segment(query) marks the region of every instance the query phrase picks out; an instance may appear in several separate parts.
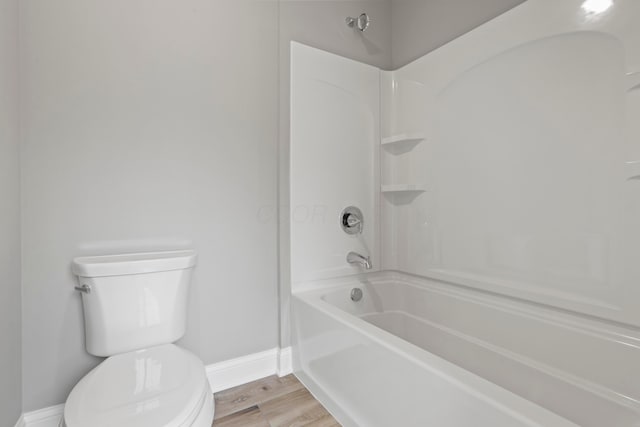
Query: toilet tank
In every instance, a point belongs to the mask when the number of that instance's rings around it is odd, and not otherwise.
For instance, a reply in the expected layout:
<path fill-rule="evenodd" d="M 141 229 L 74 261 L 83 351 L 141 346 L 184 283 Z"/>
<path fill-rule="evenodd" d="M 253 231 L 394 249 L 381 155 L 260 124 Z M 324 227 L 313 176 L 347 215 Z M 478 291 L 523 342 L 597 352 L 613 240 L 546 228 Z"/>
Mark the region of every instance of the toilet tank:
<path fill-rule="evenodd" d="M 90 354 L 105 357 L 159 345 L 173 343 L 184 335 L 186 327 L 186 318 L 189 286 L 191 275 L 197 257 L 194 250 L 146 253 L 75 258 L 72 264 L 72 271 L 78 277 L 79 285 L 77 289 L 82 291 L 85 325 L 86 349 Z"/>

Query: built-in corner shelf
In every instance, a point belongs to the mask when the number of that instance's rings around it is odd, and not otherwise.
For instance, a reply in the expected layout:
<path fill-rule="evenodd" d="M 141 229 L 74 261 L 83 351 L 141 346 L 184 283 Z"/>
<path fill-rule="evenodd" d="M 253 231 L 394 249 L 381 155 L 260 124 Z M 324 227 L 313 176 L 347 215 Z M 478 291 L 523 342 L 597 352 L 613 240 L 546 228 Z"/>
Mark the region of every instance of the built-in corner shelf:
<path fill-rule="evenodd" d="M 422 193 L 427 191 L 426 186 L 421 184 L 396 184 L 392 185 L 381 185 L 381 193 L 392 194 L 415 193 Z"/>
<path fill-rule="evenodd" d="M 395 184 L 391 185 L 381 185 L 381 192 L 389 202 L 399 205 L 404 205 L 412 203 L 416 198 L 427 191 L 426 185 L 420 184 Z"/>
<path fill-rule="evenodd" d="M 421 142 L 425 140 L 425 135 L 418 133 L 404 133 L 400 134 L 394 135 L 381 139 L 381 145 L 390 152 L 398 154 L 410 151 L 417 145 Z"/>
<path fill-rule="evenodd" d="M 628 93 L 629 92 L 636 92 L 634 91 L 640 90 L 640 72 L 633 72 L 635 73 L 631 73 L 627 74 L 627 80 L 626 85 Z"/>
<path fill-rule="evenodd" d="M 628 181 L 631 180 L 640 180 L 640 161 L 627 161 L 629 162 L 625 162 L 625 172 Z"/>
<path fill-rule="evenodd" d="M 425 139 L 425 137 L 423 134 L 415 133 L 403 133 L 387 137 L 382 139 L 381 144 L 384 145 L 389 145 L 407 143 L 413 142 L 418 143 Z"/>

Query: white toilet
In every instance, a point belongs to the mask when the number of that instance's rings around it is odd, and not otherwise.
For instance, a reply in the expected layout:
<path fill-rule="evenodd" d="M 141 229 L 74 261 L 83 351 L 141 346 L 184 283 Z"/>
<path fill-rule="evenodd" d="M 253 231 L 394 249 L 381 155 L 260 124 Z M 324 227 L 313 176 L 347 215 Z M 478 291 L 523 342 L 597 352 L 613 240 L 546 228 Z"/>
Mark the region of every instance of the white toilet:
<path fill-rule="evenodd" d="M 68 397 L 61 426 L 78 427 L 211 427 L 214 413 L 214 402 L 203 364 L 197 357 L 173 344 L 185 334 L 188 293 L 191 272 L 196 262 L 196 253 L 192 251 L 179 251 L 76 258 L 71 269 L 79 278 L 78 290 L 82 292 L 85 322 L 86 348 L 91 355 L 109 357 L 80 380 Z"/>

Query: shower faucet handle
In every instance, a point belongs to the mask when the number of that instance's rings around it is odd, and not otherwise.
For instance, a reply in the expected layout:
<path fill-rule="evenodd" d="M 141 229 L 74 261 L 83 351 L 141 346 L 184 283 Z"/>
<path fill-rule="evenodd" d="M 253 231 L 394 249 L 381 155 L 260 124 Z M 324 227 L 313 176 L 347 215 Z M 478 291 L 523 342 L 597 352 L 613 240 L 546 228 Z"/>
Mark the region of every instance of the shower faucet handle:
<path fill-rule="evenodd" d="M 360 209 L 354 206 L 351 206 L 344 209 L 340 215 L 340 225 L 343 231 L 349 235 L 360 234 L 363 232 L 364 221 L 362 213 Z"/>
<path fill-rule="evenodd" d="M 361 229 L 362 221 L 354 215 L 352 214 L 346 214 L 345 217 L 346 227 L 351 228 L 358 227 L 358 229 Z"/>

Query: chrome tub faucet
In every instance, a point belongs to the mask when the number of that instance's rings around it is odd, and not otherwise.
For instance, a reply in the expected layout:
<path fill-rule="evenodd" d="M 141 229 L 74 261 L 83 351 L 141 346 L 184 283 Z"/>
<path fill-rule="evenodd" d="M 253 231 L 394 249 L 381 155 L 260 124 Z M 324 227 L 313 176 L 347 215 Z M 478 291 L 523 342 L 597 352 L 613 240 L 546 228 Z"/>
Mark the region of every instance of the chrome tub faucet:
<path fill-rule="evenodd" d="M 349 264 L 358 264 L 364 267 L 365 269 L 370 270 L 372 267 L 371 261 L 369 256 L 366 257 L 362 255 L 355 252 L 349 252 L 346 259 Z"/>

